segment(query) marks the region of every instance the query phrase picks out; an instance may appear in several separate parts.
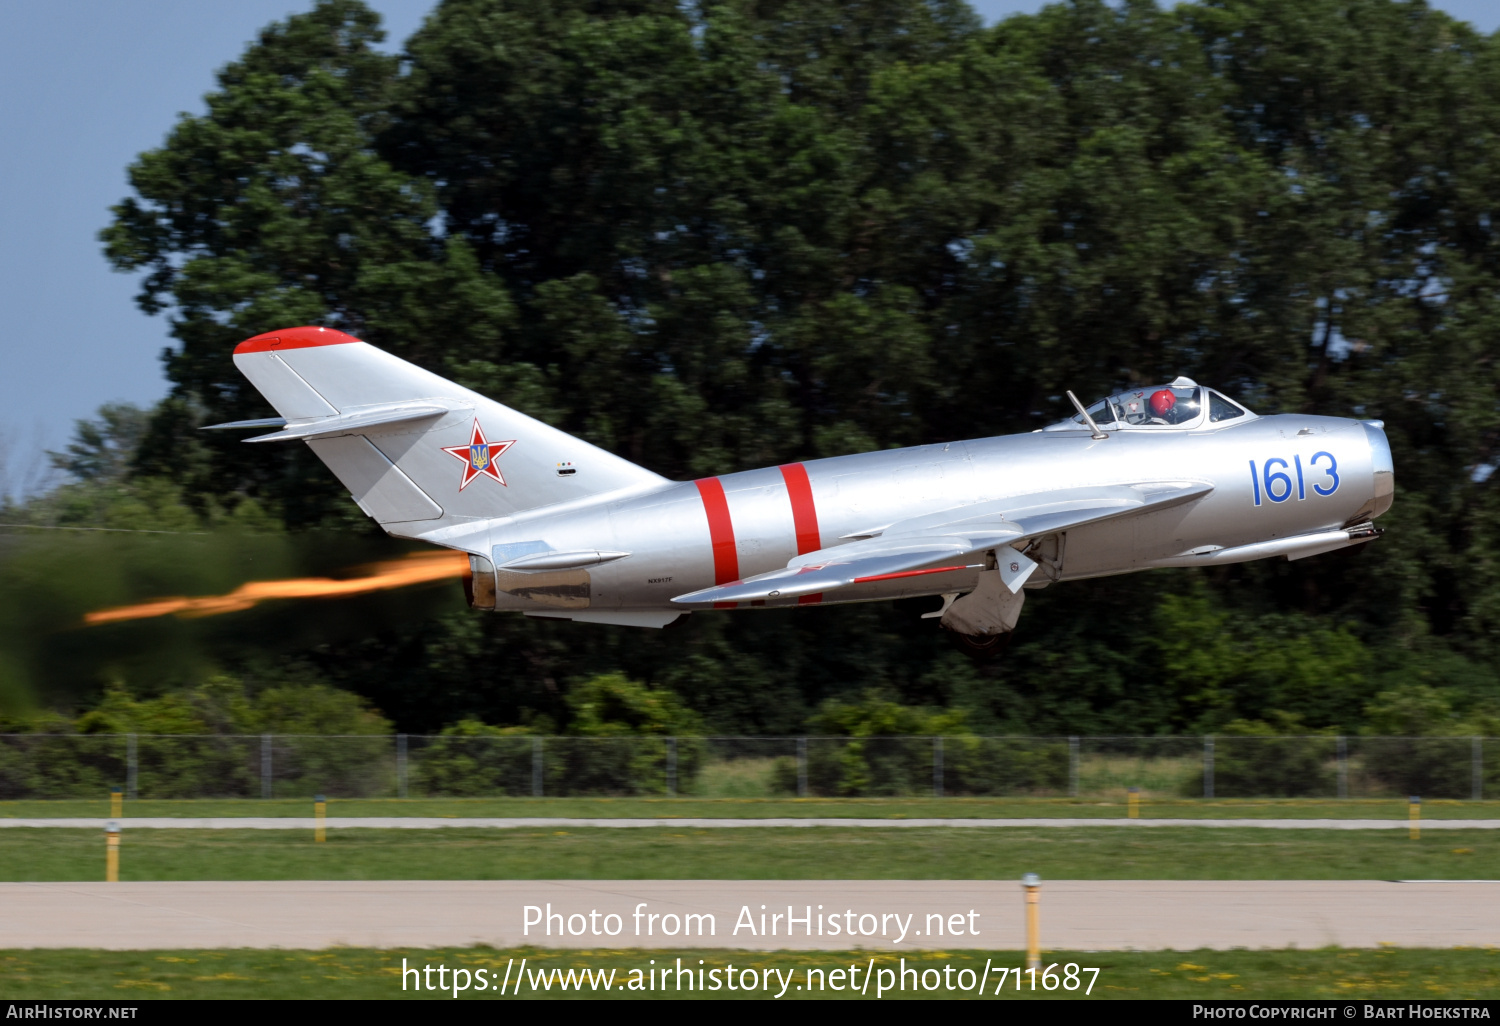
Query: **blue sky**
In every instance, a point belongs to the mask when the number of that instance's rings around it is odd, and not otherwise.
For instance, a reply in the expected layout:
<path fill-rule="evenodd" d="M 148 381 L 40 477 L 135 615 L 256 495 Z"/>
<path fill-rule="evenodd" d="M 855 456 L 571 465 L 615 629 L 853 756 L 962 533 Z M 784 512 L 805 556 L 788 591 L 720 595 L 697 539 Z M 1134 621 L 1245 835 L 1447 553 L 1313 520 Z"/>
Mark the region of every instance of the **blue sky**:
<path fill-rule="evenodd" d="M 158 355 L 170 342 L 164 317 L 146 317 L 134 306 L 135 278 L 110 271 L 96 239 L 111 206 L 127 194 L 125 168 L 139 152 L 160 145 L 179 112 L 200 113 L 216 69 L 235 58 L 263 25 L 310 6 L 293 0 L 166 0 L 121 4 L 84 0 L 7 5 L 6 31 L 0 37 L 0 183 L 0 304 L 5 323 L 0 329 L 0 494 L 36 486 L 46 465 L 42 450 L 64 446 L 75 419 L 90 416 L 102 402 L 123 400 L 149 405 L 167 392 Z M 392 49 L 418 27 L 434 0 L 371 0 L 384 17 Z M 1441 0 L 1437 6 L 1489 33 L 1500 27 L 1500 0 Z M 1041 0 L 982 0 L 974 4 L 986 21 L 1041 8 Z"/>

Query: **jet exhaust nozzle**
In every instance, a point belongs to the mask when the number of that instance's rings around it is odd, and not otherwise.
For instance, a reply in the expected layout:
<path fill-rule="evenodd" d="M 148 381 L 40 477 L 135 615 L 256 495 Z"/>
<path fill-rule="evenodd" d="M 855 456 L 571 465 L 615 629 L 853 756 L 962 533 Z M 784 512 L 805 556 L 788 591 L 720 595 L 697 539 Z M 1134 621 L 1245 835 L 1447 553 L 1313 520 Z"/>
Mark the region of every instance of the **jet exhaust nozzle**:
<path fill-rule="evenodd" d="M 469 567 L 463 578 L 463 585 L 466 601 L 471 608 L 493 610 L 496 605 L 496 582 L 493 564 L 484 556 L 470 554 L 469 559 Z"/>

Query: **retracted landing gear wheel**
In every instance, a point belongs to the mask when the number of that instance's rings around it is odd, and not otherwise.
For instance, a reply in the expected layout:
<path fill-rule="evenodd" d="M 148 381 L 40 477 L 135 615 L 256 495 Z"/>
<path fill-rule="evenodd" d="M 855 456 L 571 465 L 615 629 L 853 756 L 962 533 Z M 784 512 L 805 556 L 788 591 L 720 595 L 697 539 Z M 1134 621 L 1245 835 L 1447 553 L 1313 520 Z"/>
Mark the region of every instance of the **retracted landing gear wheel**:
<path fill-rule="evenodd" d="M 976 661 L 987 661 L 995 658 L 1009 647 L 1013 632 L 1004 632 L 987 635 L 969 635 L 948 631 L 949 636 L 955 646 Z"/>

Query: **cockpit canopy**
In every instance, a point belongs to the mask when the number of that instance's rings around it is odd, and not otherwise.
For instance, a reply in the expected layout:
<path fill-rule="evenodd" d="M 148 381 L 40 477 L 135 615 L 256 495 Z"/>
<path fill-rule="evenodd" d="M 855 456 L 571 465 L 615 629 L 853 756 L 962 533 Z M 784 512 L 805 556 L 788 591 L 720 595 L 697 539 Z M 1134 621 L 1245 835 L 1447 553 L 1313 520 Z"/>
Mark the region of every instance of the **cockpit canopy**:
<path fill-rule="evenodd" d="M 1086 408 L 1088 413 L 1101 430 L 1150 430 L 1200 428 L 1254 415 L 1248 410 L 1214 390 L 1200 386 L 1189 378 L 1180 377 L 1169 384 L 1128 390 L 1098 401 Z M 1053 431 L 1087 429 L 1083 416 L 1076 415 L 1050 425 L 1042 430 Z"/>

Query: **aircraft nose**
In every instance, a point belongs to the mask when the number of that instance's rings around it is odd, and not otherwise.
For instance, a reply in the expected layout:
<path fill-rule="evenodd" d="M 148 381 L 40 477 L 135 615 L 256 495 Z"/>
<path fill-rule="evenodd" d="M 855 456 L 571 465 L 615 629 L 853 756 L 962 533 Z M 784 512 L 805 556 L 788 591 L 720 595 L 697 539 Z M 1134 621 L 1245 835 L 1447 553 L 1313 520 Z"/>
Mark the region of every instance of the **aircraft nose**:
<path fill-rule="evenodd" d="M 1370 448 L 1373 477 L 1373 511 L 1370 518 L 1379 517 L 1392 506 L 1394 491 L 1394 468 L 1390 446 L 1381 420 L 1362 421 Z"/>

